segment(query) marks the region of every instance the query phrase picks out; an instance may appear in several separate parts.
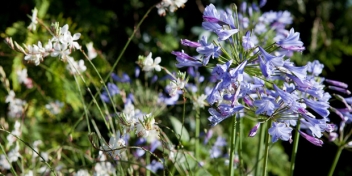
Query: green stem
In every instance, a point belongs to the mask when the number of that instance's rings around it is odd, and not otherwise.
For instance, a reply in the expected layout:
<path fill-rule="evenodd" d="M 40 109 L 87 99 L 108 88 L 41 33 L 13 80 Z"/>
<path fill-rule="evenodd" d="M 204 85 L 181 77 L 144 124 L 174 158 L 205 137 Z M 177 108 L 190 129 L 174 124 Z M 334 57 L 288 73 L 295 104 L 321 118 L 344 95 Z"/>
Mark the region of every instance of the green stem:
<path fill-rule="evenodd" d="M 293 176 L 294 171 L 295 167 L 295 163 L 297 152 L 299 140 L 299 134 L 300 124 L 300 120 L 298 120 L 297 123 L 296 130 L 295 130 L 293 147 L 291 155 L 291 166 L 290 175 Z"/>
<path fill-rule="evenodd" d="M 332 176 L 333 174 L 338 161 L 343 149 L 345 148 L 343 146 L 339 146 L 338 149 L 337 153 L 336 154 L 332 165 L 331 166 L 328 176 Z"/>
<path fill-rule="evenodd" d="M 231 142 L 230 159 L 229 167 L 230 175 L 231 176 L 235 175 L 234 174 L 234 167 L 233 169 L 234 163 L 234 158 L 235 142 L 236 128 L 237 118 L 236 120 L 237 115 L 236 114 L 233 118 L 232 116 L 232 125 Z"/>
<path fill-rule="evenodd" d="M 265 149 L 264 158 L 263 171 L 262 175 L 265 176 L 267 175 L 267 166 L 268 160 L 269 148 L 270 136 L 268 132 L 269 128 L 271 127 L 272 119 L 270 118 L 269 122 L 267 124 L 267 130 L 265 132 Z"/>
<path fill-rule="evenodd" d="M 238 126 L 238 135 L 239 139 L 238 140 L 239 142 L 238 147 L 239 163 L 239 174 L 240 176 L 243 175 L 244 168 L 243 165 L 242 150 L 242 140 L 243 132 L 241 126 L 242 122 L 242 118 L 239 118 L 239 123 L 237 124 Z"/>
<path fill-rule="evenodd" d="M 105 82 L 109 79 L 111 74 L 113 73 L 115 68 L 117 65 L 119 61 L 122 57 L 127 48 L 134 37 L 134 36 L 137 32 L 140 26 L 144 21 L 153 8 L 157 5 L 156 4 L 151 7 L 150 7 L 141 20 L 134 29 L 133 32 L 129 38 L 121 52 L 115 62 L 111 69 L 111 70 L 108 75 L 104 78 L 104 82 Z M 88 110 L 92 105 L 93 101 L 91 101 L 88 106 Z M 94 96 L 94 98 L 98 98 L 97 97 L 99 93 L 96 93 Z"/>
<path fill-rule="evenodd" d="M 147 151 L 146 153 L 146 165 L 148 166 L 150 163 L 150 155 Z M 150 170 L 148 169 L 146 169 L 146 176 L 150 176 L 151 174 Z"/>
<path fill-rule="evenodd" d="M 197 160 L 201 159 L 199 157 L 199 142 L 200 126 L 200 121 L 199 108 L 197 108 L 196 111 L 196 128 L 195 135 L 196 139 L 195 144 L 195 156 Z"/>
<path fill-rule="evenodd" d="M 261 161 L 262 157 L 261 159 L 263 149 L 263 145 L 264 133 L 265 123 L 260 129 L 259 134 L 258 145 L 259 145 L 257 149 L 257 157 L 256 155 L 257 161 L 256 159 L 257 163 L 256 165 L 255 174 L 253 175 L 258 176 L 259 174 L 261 169 L 260 165 L 261 167 Z"/>

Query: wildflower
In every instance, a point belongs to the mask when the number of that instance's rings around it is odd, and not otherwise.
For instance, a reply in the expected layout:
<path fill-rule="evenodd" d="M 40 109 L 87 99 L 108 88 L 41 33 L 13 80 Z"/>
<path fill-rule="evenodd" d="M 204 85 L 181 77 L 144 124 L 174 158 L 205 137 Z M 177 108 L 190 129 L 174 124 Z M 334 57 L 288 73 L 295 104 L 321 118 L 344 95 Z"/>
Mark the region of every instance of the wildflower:
<path fill-rule="evenodd" d="M 155 160 L 153 160 L 150 164 L 146 166 L 146 168 L 154 173 L 157 173 L 158 170 L 163 169 L 164 169 L 164 168 L 163 164 Z"/>
<path fill-rule="evenodd" d="M 113 73 L 112 73 L 111 77 L 112 77 L 114 81 L 120 82 L 124 83 L 131 82 L 131 80 L 128 74 L 125 73 L 124 72 L 120 78 L 117 74 Z"/>
<path fill-rule="evenodd" d="M 206 104 L 205 99 L 206 101 L 207 96 L 204 94 L 200 95 L 199 98 L 198 96 L 194 102 L 193 100 L 193 107 L 196 108 L 204 108 L 204 107 Z"/>
<path fill-rule="evenodd" d="M 65 61 L 68 60 L 73 60 L 73 58 L 68 55 L 71 53 L 69 49 L 68 50 L 68 45 L 65 43 L 62 44 L 58 43 L 54 43 L 53 48 L 54 50 L 51 54 L 52 57 L 57 57 L 57 56 L 61 58 L 61 60 Z"/>
<path fill-rule="evenodd" d="M 162 0 L 161 2 L 156 5 L 157 10 L 158 8 L 158 13 L 160 16 L 164 16 L 166 15 L 166 11 L 174 12 L 175 11 L 179 8 L 184 6 L 184 4 L 188 1 L 186 0 Z"/>
<path fill-rule="evenodd" d="M 25 45 L 25 47 L 27 50 L 27 52 L 25 54 L 24 60 L 27 60 L 34 63 L 35 65 L 39 65 L 42 60 L 43 60 L 43 56 L 46 51 L 45 50 L 42 46 L 41 42 L 39 41 L 37 45 L 29 46 L 31 45 Z"/>
<path fill-rule="evenodd" d="M 57 100 L 53 102 L 51 102 L 45 105 L 45 108 L 51 112 L 52 114 L 56 115 L 60 113 L 61 112 L 61 108 L 62 108 L 64 104 L 61 102 Z"/>
<path fill-rule="evenodd" d="M 28 25 L 28 29 L 32 30 L 33 31 L 37 30 L 36 29 L 36 26 L 38 22 L 37 19 L 38 10 L 35 8 L 32 10 L 31 22 L 29 26 Z"/>
<path fill-rule="evenodd" d="M 292 128 L 283 123 L 273 122 L 271 128 L 269 129 L 269 133 L 272 137 L 272 141 L 273 143 L 280 139 L 284 141 L 291 141 L 292 139 L 291 140 L 292 135 L 291 134 Z"/>
<path fill-rule="evenodd" d="M 90 42 L 86 44 L 88 58 L 91 60 L 97 57 L 98 53 L 97 52 L 94 48 L 93 46 L 93 42 Z"/>
<path fill-rule="evenodd" d="M 168 91 L 170 96 L 172 96 L 176 95 L 177 91 L 179 90 L 183 90 L 187 82 L 187 79 L 185 78 L 186 74 L 181 72 L 179 72 L 177 78 L 171 81 L 170 82 Z"/>
<path fill-rule="evenodd" d="M 158 64 L 161 62 L 161 58 L 160 57 L 156 57 L 154 61 L 153 61 L 152 57 L 152 53 L 151 51 L 147 57 L 144 57 L 140 56 L 139 59 L 140 63 L 141 61 L 143 71 L 152 71 L 154 68 L 156 71 L 160 71 L 161 69 L 160 65 Z"/>
<path fill-rule="evenodd" d="M 67 70 L 69 70 L 70 74 L 74 75 L 77 74 L 84 72 L 87 68 L 85 65 L 83 60 L 81 58 L 79 61 L 75 61 L 73 57 L 67 56 L 66 58 L 68 62 L 68 65 L 66 67 Z"/>

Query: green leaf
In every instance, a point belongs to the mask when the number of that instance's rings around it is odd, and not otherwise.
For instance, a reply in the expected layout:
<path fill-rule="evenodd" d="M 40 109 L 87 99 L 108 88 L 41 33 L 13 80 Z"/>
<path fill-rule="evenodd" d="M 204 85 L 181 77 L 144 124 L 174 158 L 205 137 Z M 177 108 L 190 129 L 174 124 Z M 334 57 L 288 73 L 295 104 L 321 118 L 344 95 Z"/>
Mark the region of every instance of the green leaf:
<path fill-rule="evenodd" d="M 184 142 L 191 140 L 190 139 L 189 134 L 186 128 L 185 127 L 182 129 L 183 124 L 176 118 L 174 117 L 170 117 L 170 120 L 176 134 L 181 135 L 181 129 L 182 131 L 181 141 Z"/>

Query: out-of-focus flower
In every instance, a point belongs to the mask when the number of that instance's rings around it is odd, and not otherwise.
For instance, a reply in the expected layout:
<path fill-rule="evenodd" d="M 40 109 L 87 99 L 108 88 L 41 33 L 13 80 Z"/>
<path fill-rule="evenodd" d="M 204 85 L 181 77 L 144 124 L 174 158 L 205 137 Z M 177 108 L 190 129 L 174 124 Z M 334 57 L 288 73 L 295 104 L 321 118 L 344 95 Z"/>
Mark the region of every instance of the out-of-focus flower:
<path fill-rule="evenodd" d="M 96 50 L 93 46 L 93 42 L 90 42 L 86 44 L 88 58 L 91 60 L 97 57 L 98 54 Z"/>
<path fill-rule="evenodd" d="M 32 10 L 31 22 L 29 26 L 28 25 L 28 29 L 32 30 L 33 31 L 37 30 L 36 29 L 36 26 L 38 22 L 37 19 L 38 10 L 35 8 Z"/>

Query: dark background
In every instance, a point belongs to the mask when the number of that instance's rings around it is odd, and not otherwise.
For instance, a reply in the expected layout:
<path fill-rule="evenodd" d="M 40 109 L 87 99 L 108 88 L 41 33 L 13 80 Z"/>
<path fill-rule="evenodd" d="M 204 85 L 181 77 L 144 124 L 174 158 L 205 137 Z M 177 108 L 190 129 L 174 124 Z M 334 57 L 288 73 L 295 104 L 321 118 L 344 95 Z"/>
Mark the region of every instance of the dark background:
<path fill-rule="evenodd" d="M 350 49 L 351 41 L 351 9 L 347 0 L 331 1 L 325 0 L 302 1 L 305 6 L 304 13 L 298 9 L 303 8 L 295 1 L 275 1 L 270 0 L 262 9 L 262 11 L 276 10 L 287 10 L 293 14 L 294 18 L 294 22 L 292 26 L 295 30 L 300 32 L 301 39 L 307 48 L 303 53 L 308 56 L 303 59 L 318 59 L 331 66 L 325 68 L 323 76 L 330 79 L 334 79 L 342 81 L 352 85 L 352 70 Z M 63 0 L 61 1 L 50 1 L 50 6 L 45 20 L 53 20 L 60 15 L 64 18 L 71 18 L 73 22 L 77 24 L 76 28 L 89 35 L 85 38 L 82 38 L 83 41 L 88 39 L 93 41 L 96 48 L 100 48 L 101 52 L 106 54 L 106 58 L 112 63 L 117 57 L 126 42 L 131 31 L 141 18 L 150 6 L 159 1 L 136 1 L 121 0 L 117 1 L 109 0 L 83 0 L 75 1 Z M 313 145 L 301 137 L 298 150 L 295 175 L 327 175 L 337 148 L 334 144 L 326 142 L 321 148 Z M 212 2 L 218 6 L 223 6 L 236 1 L 198 1 L 188 0 L 184 9 L 180 9 L 174 14 L 179 18 L 183 18 L 184 24 L 183 28 L 173 32 L 181 38 L 186 38 L 192 40 L 198 39 L 196 35 L 192 34 L 191 28 L 195 26 L 201 26 L 202 18 L 199 3 L 205 6 Z M 33 7 L 42 1 L 16 1 L 3 1 L 0 6 L 0 24 L 1 40 L 5 39 L 3 33 L 7 27 L 11 26 L 15 22 L 21 20 L 29 24 L 29 20 L 26 14 L 30 14 Z M 148 43 L 144 43 L 144 47 L 154 51 L 153 56 L 158 55 L 167 58 L 174 59 L 170 54 L 158 49 L 158 36 L 165 32 L 166 18 L 158 15 L 156 9 L 153 10 L 142 25 L 139 31 L 150 33 L 152 41 Z M 141 49 L 142 33 L 137 33 L 135 38 L 127 49 L 120 63 L 132 67 L 138 55 L 144 55 L 145 50 Z M 352 152 L 344 150 L 335 170 L 335 175 L 352 175 Z M 326 34 L 318 40 L 320 41 L 316 50 L 310 52 L 309 47 L 312 41 L 311 35 L 313 24 L 315 19 L 321 19 L 323 28 L 319 30 L 319 34 Z M 291 154 L 292 145 L 287 143 L 283 143 L 288 154 Z M 8 64 L 3 59 L 2 54 L 0 51 L 0 62 L 2 66 Z M 331 44 L 329 41 L 343 41 L 343 44 Z M 333 115 L 329 117 L 334 121 L 339 122 L 338 118 Z M 347 48 L 340 49 L 342 45 Z M 167 59 L 162 62 L 168 62 Z"/>

